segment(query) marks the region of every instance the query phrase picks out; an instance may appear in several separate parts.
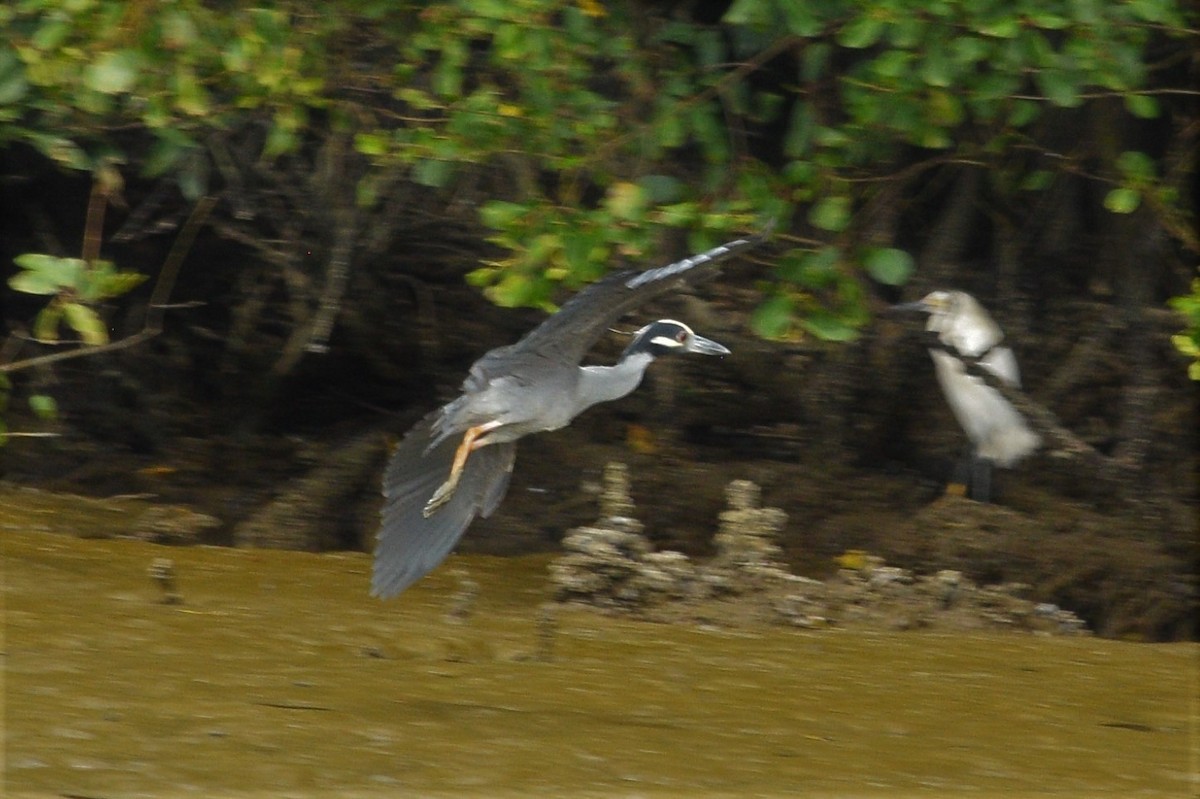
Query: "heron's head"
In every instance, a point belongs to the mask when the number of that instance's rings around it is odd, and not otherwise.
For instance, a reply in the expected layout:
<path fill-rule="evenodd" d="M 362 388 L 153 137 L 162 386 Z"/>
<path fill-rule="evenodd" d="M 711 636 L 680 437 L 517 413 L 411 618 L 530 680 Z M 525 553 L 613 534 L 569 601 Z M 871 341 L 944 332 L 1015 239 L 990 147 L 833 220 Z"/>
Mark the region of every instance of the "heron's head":
<path fill-rule="evenodd" d="M 963 293 L 958 291 L 936 290 L 928 294 L 919 301 L 899 304 L 892 306 L 891 310 L 897 312 L 915 311 L 930 314 L 952 314 L 959 302 L 958 297 Z"/>
<path fill-rule="evenodd" d="M 937 334 L 940 340 L 964 353 L 976 356 L 999 343 L 1004 337 L 1003 332 L 979 302 L 972 295 L 956 290 L 938 290 L 930 293 L 917 302 L 893 306 L 895 311 L 917 311 L 929 314 L 924 330 Z"/>
<path fill-rule="evenodd" d="M 730 350 L 716 342 L 696 334 L 687 325 L 673 320 L 665 319 L 650 323 L 635 333 L 634 338 L 623 353 L 622 359 L 641 352 L 655 357 L 678 352 L 689 352 L 710 355 L 728 355 Z"/>
<path fill-rule="evenodd" d="M 969 295 L 960 291 L 936 290 L 928 294 L 919 301 L 894 305 L 891 310 L 897 312 L 915 311 L 928 314 L 930 318 L 926 330 L 939 331 L 945 328 L 947 322 L 961 314 L 972 310 L 972 306 L 977 305 Z"/>

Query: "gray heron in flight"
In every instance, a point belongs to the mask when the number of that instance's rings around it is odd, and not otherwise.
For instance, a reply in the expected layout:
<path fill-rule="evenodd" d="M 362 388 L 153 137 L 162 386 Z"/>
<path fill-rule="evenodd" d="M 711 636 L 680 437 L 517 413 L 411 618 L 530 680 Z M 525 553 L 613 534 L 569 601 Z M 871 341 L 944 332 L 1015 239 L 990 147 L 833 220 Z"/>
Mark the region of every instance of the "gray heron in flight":
<path fill-rule="evenodd" d="M 406 435 L 392 455 L 383 480 L 384 503 L 375 551 L 371 593 L 381 599 L 396 596 L 444 560 L 475 517 L 491 515 L 504 497 L 513 467 L 517 440 L 529 434 L 563 428 L 590 406 L 624 397 L 637 387 L 654 359 L 671 353 L 728 354 L 727 348 L 697 334 L 681 322 L 663 318 L 639 329 L 616 363 L 610 366 L 580 366 L 587 351 L 621 316 L 648 301 L 712 273 L 708 267 L 764 242 L 770 228 L 757 235 L 735 240 L 677 262 L 650 270 L 616 272 L 584 289 L 515 344 L 494 349 L 473 364 L 457 398 L 423 418 Z"/>

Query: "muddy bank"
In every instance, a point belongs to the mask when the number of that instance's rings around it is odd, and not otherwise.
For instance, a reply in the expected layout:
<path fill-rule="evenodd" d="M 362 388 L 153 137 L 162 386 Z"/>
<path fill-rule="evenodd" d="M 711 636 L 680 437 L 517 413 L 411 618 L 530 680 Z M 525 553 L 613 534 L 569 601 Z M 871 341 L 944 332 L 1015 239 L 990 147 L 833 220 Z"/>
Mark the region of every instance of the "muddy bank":
<path fill-rule="evenodd" d="M 364 796 L 783 796 L 1010 795 L 1050 792 L 1063 796 L 1180 796 L 1195 788 L 1188 736 L 1194 736 L 1196 644 L 1149 645 L 1099 639 L 975 633 L 885 632 L 651 624 L 562 609 L 546 620 L 548 558 L 459 556 L 393 603 L 367 599 L 369 560 L 359 553 L 321 554 L 201 546 L 179 547 L 24 530 L 3 516 L 5 722 L 8 796 L 223 795 Z M 179 601 L 167 604 L 151 568 L 162 558 L 171 560 Z M 468 613 L 458 612 L 453 599 L 468 582 L 479 592 Z"/>

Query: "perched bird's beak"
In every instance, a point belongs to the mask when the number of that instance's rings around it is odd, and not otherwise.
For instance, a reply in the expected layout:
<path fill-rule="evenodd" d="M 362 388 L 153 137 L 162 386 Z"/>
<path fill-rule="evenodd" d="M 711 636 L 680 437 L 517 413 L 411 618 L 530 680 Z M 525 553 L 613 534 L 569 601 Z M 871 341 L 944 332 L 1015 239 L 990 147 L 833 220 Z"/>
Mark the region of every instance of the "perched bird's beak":
<path fill-rule="evenodd" d="M 904 303 L 893 305 L 888 308 L 888 313 L 901 313 L 914 312 L 931 313 L 936 309 L 924 300 L 919 301 Z"/>
<path fill-rule="evenodd" d="M 693 335 L 685 351 L 708 355 L 716 355 L 723 356 L 732 353 L 729 349 L 714 341 L 694 334 Z"/>

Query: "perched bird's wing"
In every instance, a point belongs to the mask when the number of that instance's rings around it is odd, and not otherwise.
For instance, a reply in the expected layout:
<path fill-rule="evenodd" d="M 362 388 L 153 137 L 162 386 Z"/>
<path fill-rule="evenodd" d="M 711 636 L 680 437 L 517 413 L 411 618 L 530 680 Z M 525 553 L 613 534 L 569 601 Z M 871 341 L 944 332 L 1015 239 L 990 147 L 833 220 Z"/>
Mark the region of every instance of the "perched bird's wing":
<path fill-rule="evenodd" d="M 1016 359 L 1011 349 L 1005 346 L 996 346 L 991 348 L 980 361 L 981 366 L 997 376 L 1001 381 L 1008 385 L 1016 388 L 1020 388 L 1020 374 Z"/>
<path fill-rule="evenodd" d="M 371 594 L 381 598 L 393 597 L 445 560 L 476 515 L 488 516 L 496 508 L 506 492 L 515 457 L 515 443 L 494 444 L 474 451 L 466 463 L 457 487 L 448 501 L 428 518 L 423 515 L 425 504 L 449 474 L 460 436 L 448 438 L 428 451 L 434 423 L 441 411 L 435 411 L 424 418 L 408 433 L 393 453 L 384 478 L 384 504 L 375 552 Z"/>
<path fill-rule="evenodd" d="M 553 315 L 515 344 L 510 351 L 535 352 L 561 362 L 577 365 L 602 334 L 624 314 L 653 298 L 667 293 L 710 272 L 702 268 L 718 263 L 765 241 L 771 232 L 769 228 L 753 236 L 731 241 L 707 251 L 668 265 L 643 271 L 626 271 L 612 274 L 582 290 L 567 302 Z M 479 362 L 484 367 L 493 352 Z"/>

